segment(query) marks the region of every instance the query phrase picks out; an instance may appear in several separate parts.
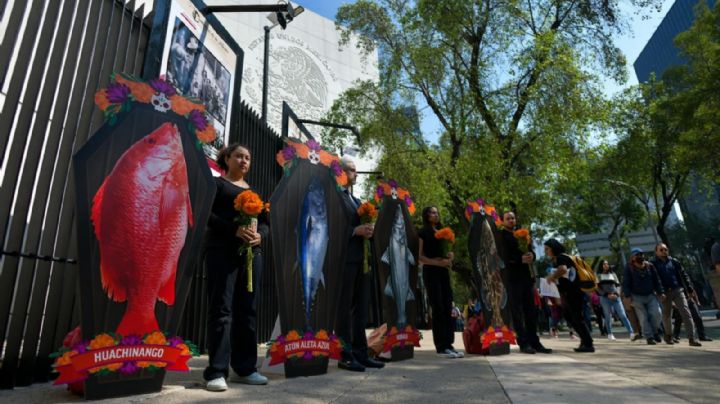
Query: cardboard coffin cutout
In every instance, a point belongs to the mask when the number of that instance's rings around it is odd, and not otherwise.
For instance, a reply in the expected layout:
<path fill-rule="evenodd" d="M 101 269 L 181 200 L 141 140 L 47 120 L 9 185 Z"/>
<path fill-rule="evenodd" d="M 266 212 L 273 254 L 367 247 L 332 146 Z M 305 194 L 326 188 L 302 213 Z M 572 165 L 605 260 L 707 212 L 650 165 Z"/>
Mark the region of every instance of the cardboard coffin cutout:
<path fill-rule="evenodd" d="M 421 301 L 421 292 L 418 288 L 418 236 L 410 218 L 410 209 L 414 210 L 414 206 L 407 191 L 398 187 L 394 181 L 380 183 L 374 199 L 380 203 L 373 239 L 375 255 L 375 264 L 377 269 L 383 305 L 384 322 L 388 325 L 388 332 L 385 337 L 384 352 L 391 351 L 393 360 L 407 359 L 413 357 L 413 346 L 419 346 L 419 333 L 415 327 L 418 312 L 417 308 Z"/>
<path fill-rule="evenodd" d="M 176 370 L 167 354 L 172 351 L 170 345 L 188 347 L 181 339 L 168 337 L 177 330 L 199 254 L 203 235 L 214 197 L 214 184 L 197 134 L 207 129 L 208 138 L 213 129 L 204 118 L 202 106 L 175 94 L 173 88 L 160 79 L 146 83 L 127 76 L 116 75 L 112 84 L 96 94 L 96 103 L 105 113 L 107 121 L 73 158 L 77 192 L 77 224 L 81 294 L 82 334 L 86 341 L 77 350 L 115 349 L 97 353 L 81 372 L 73 376 L 61 372 L 60 382 L 76 381 L 91 376 L 86 382 L 86 398 L 98 398 L 157 390 L 162 386 L 163 369 Z M 162 348 L 162 352 L 139 349 L 151 345 Z M 82 358 L 79 354 L 73 366 L 76 371 Z"/>
<path fill-rule="evenodd" d="M 470 231 L 468 239 L 468 249 L 471 261 L 474 287 L 481 300 L 484 317 L 489 327 L 480 335 L 481 353 L 493 355 L 500 355 L 509 354 L 510 350 L 509 345 L 516 342 L 515 334 L 507 325 L 511 319 L 507 293 L 502 275 L 504 264 L 498 252 L 496 241 L 497 225 L 502 224 L 494 207 L 485 203 L 482 199 L 468 202 L 466 215 L 471 221 Z"/>
<path fill-rule="evenodd" d="M 351 232 L 350 220 L 340 188 L 345 178 L 337 157 L 321 149 L 319 144 L 311 140 L 306 144 L 290 141 L 287 147 L 278 154 L 278 162 L 285 168 L 285 175 L 270 198 L 271 208 L 269 216 L 272 233 L 273 256 L 277 289 L 280 321 L 282 337 L 275 341 L 270 350 L 271 364 L 285 362 L 286 377 L 326 373 L 329 357 L 339 358 L 341 343 L 331 333 L 340 297 L 346 249 Z"/>

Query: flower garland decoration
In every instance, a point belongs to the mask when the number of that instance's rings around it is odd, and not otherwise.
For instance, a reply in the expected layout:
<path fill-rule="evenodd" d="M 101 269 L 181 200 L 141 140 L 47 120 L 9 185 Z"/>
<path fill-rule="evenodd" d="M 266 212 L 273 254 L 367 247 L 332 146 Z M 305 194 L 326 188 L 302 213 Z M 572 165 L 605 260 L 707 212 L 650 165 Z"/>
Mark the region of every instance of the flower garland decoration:
<path fill-rule="evenodd" d="M 402 330 L 398 330 L 398 328 L 394 326 L 384 335 L 385 339 L 383 347 L 383 352 L 389 352 L 392 348 L 397 347 L 403 348 L 406 346 L 411 346 L 420 347 L 420 341 L 422 338 L 422 333 L 411 325 L 406 325 Z"/>
<path fill-rule="evenodd" d="M 329 169 L 329 175 L 336 180 L 338 188 L 346 187 L 348 179 L 340 163 L 340 158 L 336 155 L 326 150 L 316 141 L 311 139 L 304 143 L 296 140 L 286 139 L 286 146 L 276 154 L 276 160 L 280 166 L 284 169 L 285 175 L 289 175 L 292 170 L 298 163 L 300 159 L 308 160 L 312 165 L 323 165 Z"/>
<path fill-rule="evenodd" d="M 498 228 L 502 226 L 502 218 L 500 218 L 495 207 L 492 205 L 486 203 L 482 198 L 479 198 L 475 200 L 468 200 L 467 203 L 465 212 L 465 216 L 469 221 L 471 218 L 473 213 L 477 213 L 478 212 L 484 215 L 487 215 L 492 217 L 495 224 Z"/>
<path fill-rule="evenodd" d="M 269 203 L 264 203 L 258 194 L 251 190 L 245 190 L 237 195 L 234 201 L 234 208 L 238 213 L 234 220 L 242 227 L 249 228 L 256 232 L 257 229 L 257 217 L 264 211 L 269 211 Z M 252 246 L 244 241 L 238 251 L 239 256 L 245 253 L 246 258 L 247 284 L 247 291 L 253 293 L 252 277 L 253 269 L 253 255 Z"/>
<path fill-rule="evenodd" d="M 296 330 L 290 330 L 286 336 L 281 335 L 275 340 L 268 341 L 269 348 L 265 356 L 270 358 L 270 366 L 282 363 L 287 359 L 294 360 L 310 360 L 320 357 L 329 357 L 333 359 L 340 359 L 343 349 L 347 348 L 341 338 L 322 329 L 314 333 L 310 330 L 303 332 Z"/>
<path fill-rule="evenodd" d="M 361 204 L 357 210 L 357 213 L 360 218 L 361 224 L 374 224 L 376 220 L 378 215 L 378 211 L 376 206 L 373 201 L 368 201 Z M 364 249 L 363 269 L 363 273 L 369 273 L 369 259 L 370 243 L 369 239 L 363 239 Z"/>
<path fill-rule="evenodd" d="M 117 122 L 117 118 L 120 113 L 129 111 L 134 103 L 151 104 L 157 111 L 165 113 L 171 111 L 187 119 L 190 132 L 195 134 L 198 140 L 198 145 L 212 143 L 217 135 L 215 128 L 208 120 L 205 114 L 205 107 L 199 99 L 181 96 L 172 85 L 160 78 L 151 79 L 147 82 L 124 73 L 116 73 L 111 76 L 111 82 L 107 88 L 100 89 L 95 93 L 94 100 L 99 109 L 103 111 L 107 123 L 113 125 Z"/>
<path fill-rule="evenodd" d="M 490 345 L 503 343 L 516 344 L 516 335 L 514 331 L 510 330 L 507 326 L 503 326 L 498 330 L 497 330 L 491 326 L 482 334 L 482 349 L 489 349 Z"/>
<path fill-rule="evenodd" d="M 445 227 L 436 231 L 434 235 L 435 238 L 441 241 L 441 245 L 442 253 L 443 257 L 448 257 L 448 256 L 452 249 L 452 246 L 455 242 L 455 235 L 453 231 L 450 227 Z"/>
<path fill-rule="evenodd" d="M 178 371 L 189 371 L 186 361 L 193 356 L 199 356 L 199 350 L 192 342 L 176 336 L 170 337 L 159 330 L 145 335 L 128 335 L 124 336 L 113 333 L 100 333 L 90 340 L 81 341 L 69 347 L 65 346 L 49 356 L 56 359 L 52 367 L 61 374 L 53 384 L 73 383 L 84 380 L 91 374 L 104 375 L 118 372 L 124 375 L 134 374 L 143 369 L 155 371 L 161 368 Z"/>
<path fill-rule="evenodd" d="M 409 191 L 403 188 L 399 187 L 397 181 L 390 179 L 387 182 L 383 181 L 378 182 L 374 195 L 374 200 L 379 206 L 385 196 L 389 196 L 393 199 L 398 199 L 402 200 L 407 204 L 409 215 L 414 215 L 416 208 Z"/>

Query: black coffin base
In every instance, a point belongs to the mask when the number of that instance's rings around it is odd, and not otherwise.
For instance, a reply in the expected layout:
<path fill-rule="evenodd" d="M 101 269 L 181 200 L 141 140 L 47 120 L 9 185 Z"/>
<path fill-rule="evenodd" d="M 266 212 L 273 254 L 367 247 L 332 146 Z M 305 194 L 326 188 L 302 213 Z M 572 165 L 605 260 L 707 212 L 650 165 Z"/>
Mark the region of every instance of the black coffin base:
<path fill-rule="evenodd" d="M 507 342 L 500 342 L 502 343 L 498 343 L 490 344 L 489 348 L 489 352 L 488 355 L 493 356 L 506 355 L 510 354 L 510 344 Z"/>
<path fill-rule="evenodd" d="M 144 369 L 132 375 L 123 375 L 119 373 L 115 373 L 106 375 L 90 375 L 85 382 L 85 399 L 90 400 L 94 400 L 143 394 L 161 392 L 166 370 L 162 369 L 151 371 Z"/>
<path fill-rule="evenodd" d="M 306 376 L 313 376 L 327 374 L 329 359 L 326 355 L 325 357 L 317 357 L 310 360 L 298 359 L 292 360 L 288 359 L 284 362 L 285 376 L 286 378 L 290 378 Z"/>
<path fill-rule="evenodd" d="M 391 360 L 395 362 L 396 361 L 400 361 L 414 358 L 414 346 L 410 345 L 403 347 L 393 347 L 391 350 Z"/>

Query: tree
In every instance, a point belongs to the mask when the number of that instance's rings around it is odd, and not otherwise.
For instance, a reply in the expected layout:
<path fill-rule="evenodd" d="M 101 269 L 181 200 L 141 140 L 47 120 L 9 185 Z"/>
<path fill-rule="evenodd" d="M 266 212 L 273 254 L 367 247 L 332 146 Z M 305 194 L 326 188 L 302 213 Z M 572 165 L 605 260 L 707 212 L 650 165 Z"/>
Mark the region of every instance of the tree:
<path fill-rule="evenodd" d="M 596 133 L 605 122 L 609 107 L 600 90 L 596 70 L 620 81 L 624 80 L 624 58 L 612 41 L 613 34 L 623 31 L 626 25 L 619 11 L 618 1 L 607 0 L 439 1 L 362 0 L 339 8 L 336 21 L 347 46 L 351 31 L 361 34 L 358 46 L 367 52 L 380 49 L 380 81 L 360 83 L 341 97 L 332 108 L 328 119 L 353 123 L 362 128 L 361 137 L 365 151 L 379 147 L 384 154 L 380 164 L 383 172 L 402 180 L 421 198 L 431 195 L 434 199 L 427 202 L 444 207 L 461 229 L 468 228 L 464 213 L 465 198 L 483 196 L 503 208 L 518 209 L 522 222 L 541 221 L 563 212 L 554 193 L 558 183 L 576 175 L 574 167 L 580 159 L 590 133 Z M 419 134 L 410 132 L 402 111 L 408 106 L 415 106 L 419 97 L 442 126 L 439 144 L 431 145 Z M 345 134 L 333 130 L 323 137 L 339 146 L 349 141 Z M 660 2 L 633 0 L 633 5 L 648 6 Z"/>
<path fill-rule="evenodd" d="M 683 148 L 684 158 L 699 160 L 704 163 L 697 172 L 716 181 L 720 181 L 720 121 L 720 8 L 716 6 L 711 9 L 704 0 L 696 6 L 695 12 L 696 18 L 689 30 L 678 35 L 675 42 L 688 63 L 670 70 L 663 79 L 670 82 L 675 93 L 670 102 L 673 113 L 672 117 L 683 130 L 680 133 L 680 143 Z"/>

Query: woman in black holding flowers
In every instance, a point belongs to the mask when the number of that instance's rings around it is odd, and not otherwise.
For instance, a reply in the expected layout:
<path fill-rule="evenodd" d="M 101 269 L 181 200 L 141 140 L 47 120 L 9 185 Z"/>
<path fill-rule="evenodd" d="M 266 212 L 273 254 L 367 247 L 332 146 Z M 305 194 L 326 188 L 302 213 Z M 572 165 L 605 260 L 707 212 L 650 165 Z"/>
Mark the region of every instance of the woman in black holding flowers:
<path fill-rule="evenodd" d="M 234 220 L 239 215 L 234 206 L 235 199 L 240 193 L 251 188 L 246 179 L 251 163 L 251 154 L 247 147 L 237 144 L 233 144 L 221 150 L 217 158 L 218 166 L 226 172 L 224 176 L 215 178 L 216 192 L 208 224 L 203 252 L 207 279 L 208 307 L 207 330 L 209 363 L 203 374 L 207 389 L 211 391 L 223 391 L 227 389 L 226 380 L 230 366 L 236 374 L 230 380 L 247 384 L 267 384 L 267 378 L 257 373 L 256 312 L 255 293 L 249 291 L 246 257 L 237 252 L 244 242 L 253 247 L 252 283 L 257 286 L 263 263 L 260 244 L 270 233 L 264 214 L 259 217 L 257 228 L 240 226 Z"/>
<path fill-rule="evenodd" d="M 435 233 L 442 227 L 437 207 L 431 206 L 423 209 L 422 213 L 423 227 L 418 231 L 419 241 L 419 261 L 422 265 L 423 280 L 428 296 L 432 310 L 432 334 L 437 353 L 442 356 L 450 358 L 464 357 L 463 353 L 455 350 L 453 346 L 454 338 L 454 322 L 451 316 L 453 296 L 450 281 L 449 269 L 452 265 L 453 255 L 451 251 L 445 258 L 442 254 L 442 245 L 440 240 L 435 237 Z"/>

